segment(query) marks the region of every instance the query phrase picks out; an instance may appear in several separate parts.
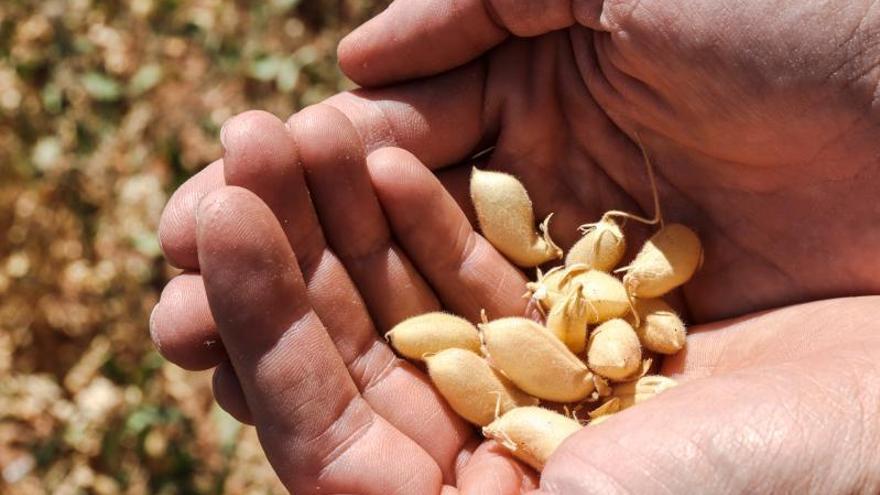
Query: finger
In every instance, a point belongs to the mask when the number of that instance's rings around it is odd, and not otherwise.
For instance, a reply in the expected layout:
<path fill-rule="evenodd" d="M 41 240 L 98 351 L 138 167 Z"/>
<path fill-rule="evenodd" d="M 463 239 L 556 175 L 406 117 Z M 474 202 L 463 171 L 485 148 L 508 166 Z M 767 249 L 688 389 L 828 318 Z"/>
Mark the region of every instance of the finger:
<path fill-rule="evenodd" d="M 443 187 L 447 190 L 464 214 L 471 225 L 477 225 L 477 216 L 470 197 L 470 178 L 473 167 L 471 163 L 467 163 L 458 166 L 441 170 L 436 174 Z"/>
<path fill-rule="evenodd" d="M 458 487 L 461 495 L 471 495 L 494 494 L 500 495 L 513 494 L 520 494 L 538 487 L 538 474 L 512 457 L 510 452 L 491 440 L 481 444 L 459 474 L 459 480 Z"/>
<path fill-rule="evenodd" d="M 171 265 L 183 269 L 198 270 L 198 256 L 196 246 L 196 237 L 195 214 L 198 204 L 205 195 L 214 190 L 218 189 L 224 185 L 222 160 L 211 164 L 188 180 L 179 188 L 175 191 L 162 213 L 159 225 L 159 241 L 166 259 Z"/>
<path fill-rule="evenodd" d="M 358 288 L 378 327 L 386 331 L 403 319 L 429 311 L 440 310 L 440 305 L 430 288 L 392 240 L 390 232 L 380 205 L 375 196 L 366 167 L 362 143 L 354 127 L 341 111 L 328 106 L 316 106 L 299 113 L 290 120 L 289 125 L 299 144 L 299 149 L 311 196 L 320 218 L 324 233 L 333 251 L 341 260 Z"/>
<path fill-rule="evenodd" d="M 437 168 L 463 160 L 480 147 L 480 142 L 491 137 L 497 118 L 497 106 L 484 101 L 485 70 L 481 65 L 475 64 L 425 81 L 418 81 L 379 90 L 363 90 L 341 93 L 322 103 L 337 108 L 347 116 L 361 137 L 366 152 L 386 146 L 398 146 L 408 149 L 431 167 Z M 160 241 L 169 263 L 177 267 L 195 270 L 198 266 L 195 238 L 195 207 L 204 195 L 224 185 L 224 164 L 219 160 L 189 180 L 174 193 L 163 213 L 159 230 Z M 244 159 L 235 173 L 257 180 L 264 163 L 278 163 Z M 287 195 L 281 187 L 275 187 L 272 193 L 278 195 L 272 203 L 273 209 L 280 202 L 291 202 L 290 210 L 298 205 L 296 195 Z M 229 140 L 232 133 L 224 126 L 224 139 Z M 297 254 L 306 257 L 309 253 L 298 249 Z M 326 142 L 333 136 L 325 136 L 321 142 Z M 260 142 L 260 136 L 253 135 L 255 142 Z"/>
<path fill-rule="evenodd" d="M 507 38 L 511 34 L 522 37 L 535 36 L 571 26 L 577 19 L 596 25 L 597 0 L 396 0 L 383 12 L 363 25 L 343 39 L 338 48 L 338 56 L 341 68 L 353 80 L 363 86 L 374 86 L 440 73 L 459 66 L 478 57 Z"/>
<path fill-rule="evenodd" d="M 486 68 L 484 64 L 474 63 L 435 77 L 380 89 L 358 90 L 335 95 L 323 103 L 337 108 L 347 116 L 359 133 L 367 154 L 382 147 L 394 146 L 409 150 L 432 169 L 459 162 L 479 150 L 481 142 L 492 140 L 497 130 L 500 101 L 488 98 L 485 91 L 486 79 Z"/>
<path fill-rule="evenodd" d="M 588 426 L 570 437 L 555 451 L 542 472 L 541 484 L 542 494 L 571 493 L 689 493 L 688 486 L 726 486 L 724 480 L 715 475 L 710 479 L 702 479 L 696 484 L 690 485 L 698 476 L 691 473 L 702 473 L 713 452 L 703 455 L 703 449 L 687 442 L 694 436 L 684 430 L 700 424 L 717 412 L 717 407 L 736 407 L 747 402 L 736 396 L 745 392 L 740 384 L 733 390 L 726 384 L 718 383 L 708 388 L 697 382 L 666 391 L 649 401 L 616 414 L 606 422 L 596 426 Z M 677 471 L 671 471 L 673 458 Z M 740 424 L 732 428 L 739 430 L 744 425 Z M 749 490 L 729 490 L 738 493 Z M 699 397 L 695 404 L 693 397 Z"/>
<path fill-rule="evenodd" d="M 678 371 L 684 383 L 632 408 L 626 409 L 598 426 L 586 428 L 569 439 L 554 454 L 541 476 L 543 493 L 596 492 L 654 493 L 659 491 L 675 493 L 692 491 L 693 486 L 715 486 L 733 493 L 754 491 L 749 483 L 756 479 L 773 480 L 761 488 L 769 492 L 791 492 L 806 479 L 847 482 L 859 476 L 836 477 L 815 474 L 815 466 L 823 466 L 829 473 L 859 465 L 864 456 L 859 447 L 840 448 L 842 438 L 873 438 L 880 435 L 876 428 L 864 428 L 877 413 L 876 359 L 880 356 L 880 339 L 876 331 L 877 297 L 838 299 L 794 306 L 706 326 L 690 337 L 684 363 L 667 365 L 665 371 Z M 845 493 L 859 490 L 850 486 L 815 486 L 819 493 Z M 829 396 L 848 398 L 842 407 Z M 614 461 L 626 457 L 626 464 Z M 710 339 L 721 342 L 717 347 Z"/>
<path fill-rule="evenodd" d="M 840 334 L 846 334 L 847 338 L 857 340 L 869 337 L 872 331 L 872 322 L 860 315 L 871 314 L 876 297 L 834 299 L 792 306 L 758 313 L 705 325 L 700 325 L 690 329 L 686 347 L 683 351 L 665 359 L 663 369 L 665 374 L 675 375 L 691 379 L 715 375 L 752 367 L 786 362 L 797 356 L 821 353 L 840 344 Z M 839 314 L 856 315 L 860 318 L 849 316 L 844 323 L 840 321 Z"/>
<path fill-rule="evenodd" d="M 254 425 L 253 418 L 240 383 L 230 362 L 225 360 L 215 368 L 212 381 L 212 386 L 215 399 L 219 406 L 240 422 L 249 425 Z"/>
<path fill-rule="evenodd" d="M 449 309 L 477 322 L 483 309 L 492 317 L 523 314 L 527 305 L 523 296 L 526 281 L 522 274 L 509 263 L 484 239 L 475 232 L 462 211 L 433 174 L 429 171 L 410 153 L 396 148 L 385 148 L 371 154 L 368 158 L 369 169 L 376 192 L 388 216 L 396 237 Z"/>
<path fill-rule="evenodd" d="M 295 144 L 284 125 L 278 118 L 266 112 L 250 111 L 234 117 L 224 124 L 223 132 L 225 176 L 227 184 L 245 188 L 255 193 L 275 214 L 298 258 L 301 267 L 307 280 L 322 262 L 327 246 L 319 222 L 314 212 L 309 193 L 304 181 Z"/>
<path fill-rule="evenodd" d="M 346 140 L 340 133 L 346 122 L 339 122 L 340 113 L 331 107 L 318 107 L 304 113 L 303 117 L 292 120 L 290 132 L 296 133 L 303 152 L 297 150 L 287 128 L 276 118 L 263 112 L 249 112 L 233 119 L 225 125 L 226 171 L 228 183 L 248 188 L 265 200 L 281 223 L 290 244 L 298 255 L 307 285 L 308 298 L 327 330 L 356 385 L 373 408 L 396 427 L 425 448 L 440 465 L 447 480 L 454 481 L 454 460 L 463 443 L 473 435 L 472 431 L 447 405 L 420 371 L 394 355 L 375 328 L 359 291 L 335 253 L 329 249 L 310 197 L 321 196 L 328 223 L 336 222 L 337 242 L 360 238 L 359 222 L 381 223 L 380 219 L 351 215 L 351 219 L 337 217 L 350 211 L 362 212 L 360 205 L 335 213 L 335 208 L 345 204 L 351 194 L 339 195 L 337 185 L 350 183 L 346 174 L 357 172 L 337 169 L 337 156 L 345 164 L 344 156 L 360 156 L 362 147 L 349 128 Z M 385 323 L 384 331 L 404 317 L 437 309 L 437 303 L 406 261 L 397 252 L 389 252 L 385 259 L 377 260 L 374 267 L 360 270 L 361 281 L 372 293 L 373 309 Z M 321 194 L 312 194 L 306 186 L 301 163 L 308 162 L 322 185 Z M 418 293 L 402 293 L 418 284 Z M 321 168 L 328 168 L 330 173 L 321 172 Z M 362 280 L 372 277 L 377 281 Z"/>
<path fill-rule="evenodd" d="M 804 479 L 821 480 L 810 488 L 820 493 L 846 493 L 862 491 L 856 474 L 840 477 L 829 473 L 847 472 L 854 466 L 860 466 L 872 448 L 852 447 L 844 438 L 871 438 L 865 442 L 876 442 L 877 428 L 865 427 L 877 413 L 876 380 L 863 378 L 875 369 L 862 344 L 816 359 L 744 369 L 690 381 L 634 407 L 621 412 L 596 427 L 587 427 L 566 440 L 551 458 L 541 475 L 542 493 L 691 493 L 695 487 L 723 487 L 723 492 L 738 493 L 754 492 L 754 479 L 766 480 L 760 490 L 769 493 L 799 492 Z M 853 398 L 845 407 L 829 404 L 828 395 Z M 840 362 L 857 363 L 842 373 Z M 814 470 L 821 465 L 821 474 Z"/>
<path fill-rule="evenodd" d="M 177 365 L 189 370 L 202 370 L 214 367 L 226 359 L 226 352 L 217 332 L 210 310 L 201 275 L 190 273 L 184 273 L 172 279 L 163 290 L 161 297 L 150 318 L 150 332 L 154 343 L 162 356 Z"/>
<path fill-rule="evenodd" d="M 241 188 L 228 187 L 209 194 L 199 206 L 198 220 L 199 259 L 211 308 L 253 416 L 260 439 L 269 459 L 288 489 L 295 493 L 310 491 L 358 493 L 385 493 L 401 491 L 424 493 L 440 491 L 441 471 L 427 453 L 376 414 L 359 394 L 324 327 L 310 305 L 298 263 L 281 228 L 271 211 L 255 195 Z"/>
<path fill-rule="evenodd" d="M 319 219 L 314 209 L 302 169 L 300 153 L 286 126 L 273 116 L 262 112 L 248 112 L 232 119 L 225 125 L 226 175 L 231 185 L 247 188 L 258 195 L 271 209 L 281 224 L 290 245 L 296 253 L 306 281 L 309 299 L 324 322 L 344 362 L 350 366 L 367 350 L 371 349 L 379 339 L 359 294 L 339 260 L 329 248 Z M 335 146 L 336 134 L 332 132 L 303 138 L 304 142 L 313 139 L 317 142 L 306 146 L 329 147 Z M 366 388 L 371 382 L 372 376 L 364 376 L 364 369 L 352 370 L 352 375 L 361 388 Z M 384 355 L 389 359 L 393 357 L 389 352 Z"/>

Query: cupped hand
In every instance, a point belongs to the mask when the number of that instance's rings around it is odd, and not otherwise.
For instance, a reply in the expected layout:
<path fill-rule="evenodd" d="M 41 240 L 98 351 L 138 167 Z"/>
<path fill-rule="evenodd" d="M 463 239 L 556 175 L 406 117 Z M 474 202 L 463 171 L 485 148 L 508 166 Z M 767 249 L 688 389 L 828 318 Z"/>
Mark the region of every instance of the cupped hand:
<path fill-rule="evenodd" d="M 554 455 L 542 473 L 541 490 L 547 493 L 731 493 L 876 493 L 880 488 L 880 452 L 874 447 L 880 438 L 880 423 L 875 419 L 880 411 L 880 338 L 878 320 L 880 297 L 854 297 L 813 302 L 692 328 L 686 351 L 665 362 L 663 372 L 677 377 L 683 384 L 571 437 Z"/>
<path fill-rule="evenodd" d="M 242 397 L 217 396 L 231 412 L 246 410 L 278 474 L 294 493 L 433 493 L 516 494 L 538 487 L 545 493 L 686 493 L 708 489 L 718 493 L 873 493 L 880 488 L 880 455 L 875 447 L 880 438 L 880 367 L 879 298 L 869 297 L 823 301 L 693 328 L 686 352 L 667 362 L 664 370 L 684 383 L 596 427 L 589 426 L 565 442 L 546 466 L 538 483 L 535 473 L 511 460 L 494 442 L 483 442 L 446 407 L 415 368 L 393 357 L 383 343 L 354 321 L 338 328 L 326 304 L 335 304 L 341 318 L 353 317 L 340 295 L 322 300 L 319 278 L 307 282 L 280 224 L 265 204 L 244 188 L 225 187 L 208 195 L 199 206 L 198 242 L 208 300 L 237 376 Z M 431 175 L 415 166 L 389 169 L 415 183 L 407 173 Z M 349 361 L 345 349 L 361 338 L 367 345 Z M 430 190 L 412 199 L 431 198 Z"/>
<path fill-rule="evenodd" d="M 653 158 L 666 218 L 695 226 L 706 244 L 706 266 L 683 294 L 692 321 L 703 322 L 793 302 L 877 291 L 878 268 L 868 256 L 880 241 L 872 224 L 878 208 L 870 195 L 876 174 L 873 47 L 865 41 L 878 28 L 873 10 L 833 4 L 751 3 L 734 8 L 713 2 L 398 2 L 342 43 L 339 60 L 354 80 L 376 88 L 342 94 L 294 116 L 285 126 L 265 114 L 247 113 L 224 127 L 225 163 L 215 163 L 180 189 L 167 208 L 160 235 L 169 261 L 192 272 L 171 281 L 152 319 L 153 336 L 166 357 L 188 368 L 214 367 L 217 401 L 242 420 L 256 423 L 270 459 L 291 490 L 426 493 L 446 483 L 468 491 L 516 492 L 534 486 L 535 476 L 488 443 L 478 447 L 477 435 L 450 412 L 416 367 L 396 359 L 378 335 L 406 316 L 441 308 L 475 319 L 483 307 L 493 316 L 522 313 L 524 278 L 475 233 L 467 219 L 467 167 L 454 166 L 485 147 L 495 146 L 487 166 L 513 172 L 526 183 L 540 217 L 556 211 L 552 232 L 565 246 L 576 240 L 576 225 L 595 220 L 605 209 L 650 210 L 651 195 L 635 138 L 637 133 Z M 653 430 L 640 424 L 641 406 L 571 440 L 548 467 L 542 482 L 549 491 L 577 486 L 578 461 L 624 489 L 630 476 L 620 476 L 590 455 L 608 448 L 601 432 L 624 428 L 645 441 Z M 686 464 L 695 454 L 684 447 L 723 414 L 717 397 L 678 429 L 680 453 L 661 460 Z M 706 378 L 687 385 L 650 407 L 690 407 L 718 383 Z M 784 412 L 788 404 L 761 392 L 727 405 L 764 407 Z M 718 373 L 730 380 L 757 381 L 767 363 L 743 360 L 745 371 Z M 790 381 L 802 384 L 817 380 L 792 365 Z M 691 339 L 687 361 L 703 354 Z M 804 322 L 792 317 L 788 328 L 799 330 Z M 647 483 L 660 472 L 642 469 Z"/>
<path fill-rule="evenodd" d="M 483 123 L 480 137 L 496 146 L 489 165 L 513 172 L 525 181 L 541 216 L 556 211 L 555 235 L 571 243 L 575 226 L 597 216 L 610 205 L 651 211 L 651 195 L 637 145 L 637 134 L 652 156 L 660 179 L 662 203 L 667 217 L 697 227 L 706 243 L 706 266 L 684 292 L 693 319 L 705 321 L 813 299 L 878 292 L 880 267 L 869 258 L 880 242 L 875 226 L 880 207 L 872 198 L 878 179 L 878 95 L 880 46 L 870 41 L 880 32 L 880 12 L 872 2 L 764 1 L 741 2 L 644 0 L 447 1 L 402 0 L 349 36 L 340 46 L 340 63 L 356 81 L 373 85 L 441 72 L 484 52 L 467 70 L 480 71 L 480 84 L 472 84 L 467 97 L 444 93 L 447 109 L 472 105 L 470 117 Z"/>

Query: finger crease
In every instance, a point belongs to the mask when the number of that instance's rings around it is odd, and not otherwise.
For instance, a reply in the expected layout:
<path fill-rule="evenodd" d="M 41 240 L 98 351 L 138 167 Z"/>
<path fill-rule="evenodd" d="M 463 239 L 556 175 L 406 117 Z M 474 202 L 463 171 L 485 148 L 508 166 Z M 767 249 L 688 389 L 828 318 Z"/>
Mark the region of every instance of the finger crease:
<path fill-rule="evenodd" d="M 378 339 L 374 339 L 364 351 L 358 353 L 356 358 L 352 362 L 349 369 L 359 389 L 363 394 L 380 384 L 382 380 L 389 375 L 392 370 L 400 365 L 399 360 L 390 351 L 383 342 Z M 388 356 L 380 369 L 372 373 L 370 372 L 371 364 L 383 356 L 384 353 Z"/>
<path fill-rule="evenodd" d="M 319 465 L 322 466 L 319 471 L 317 476 L 318 480 L 323 479 L 335 464 L 362 438 L 367 434 L 370 429 L 376 422 L 376 415 L 371 409 L 369 412 L 369 419 L 354 429 L 340 441 L 336 445 L 333 449 L 320 459 Z M 326 436 L 332 436 L 335 432 L 335 430 L 343 428 L 342 424 L 351 419 L 350 416 L 354 416 L 357 412 L 356 408 L 365 408 L 369 409 L 369 407 L 362 397 L 358 395 L 353 398 L 346 407 L 344 411 L 329 425 L 325 432 L 315 438 L 311 443 L 319 445 L 324 445 L 327 441 Z"/>
<path fill-rule="evenodd" d="M 377 239 L 364 248 L 357 250 L 353 250 L 349 252 L 343 252 L 337 251 L 337 255 L 347 266 L 348 263 L 363 264 L 369 262 L 378 255 L 385 255 L 391 247 L 391 241 L 390 236 L 383 236 L 379 239 Z"/>

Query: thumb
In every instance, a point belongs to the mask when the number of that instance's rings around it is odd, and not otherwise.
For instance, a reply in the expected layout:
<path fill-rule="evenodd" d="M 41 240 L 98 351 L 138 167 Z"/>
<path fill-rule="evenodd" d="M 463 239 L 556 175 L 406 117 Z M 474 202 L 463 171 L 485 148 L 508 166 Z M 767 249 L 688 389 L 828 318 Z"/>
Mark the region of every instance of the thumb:
<path fill-rule="evenodd" d="M 603 0 L 395 0 L 386 10 L 353 32 L 340 43 L 338 51 L 339 61 L 343 70 L 352 80 L 364 86 L 374 86 L 439 73 L 456 67 L 476 58 L 511 35 L 523 37 L 530 37 L 569 27 L 577 22 L 589 26 L 596 26 Z"/>
<path fill-rule="evenodd" d="M 542 472 L 541 493 L 696 493 L 709 491 L 724 493 L 860 493 L 878 493 L 879 480 L 863 473 L 877 473 L 876 444 L 880 434 L 876 419 L 880 409 L 877 364 L 880 353 L 875 296 L 830 300 L 789 307 L 696 328 L 683 355 L 663 368 L 674 373 L 681 385 L 619 413 L 599 425 L 586 427 L 562 443 Z"/>

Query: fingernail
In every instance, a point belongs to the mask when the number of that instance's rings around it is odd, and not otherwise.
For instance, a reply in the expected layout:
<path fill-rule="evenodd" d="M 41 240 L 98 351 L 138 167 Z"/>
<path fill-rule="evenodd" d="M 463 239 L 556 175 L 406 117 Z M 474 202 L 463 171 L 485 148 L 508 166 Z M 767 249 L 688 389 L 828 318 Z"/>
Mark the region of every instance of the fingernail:
<path fill-rule="evenodd" d="M 150 336 L 155 345 L 157 349 L 161 351 L 161 340 L 155 324 L 155 318 L 157 311 L 161 303 L 161 299 L 160 302 L 155 305 L 151 312 L 149 319 L 149 328 Z"/>
<path fill-rule="evenodd" d="M 220 132 L 220 137 L 219 135 L 221 145 L 223 149 L 224 155 L 228 149 L 227 144 L 227 130 L 230 119 L 227 119 L 222 126 Z"/>

